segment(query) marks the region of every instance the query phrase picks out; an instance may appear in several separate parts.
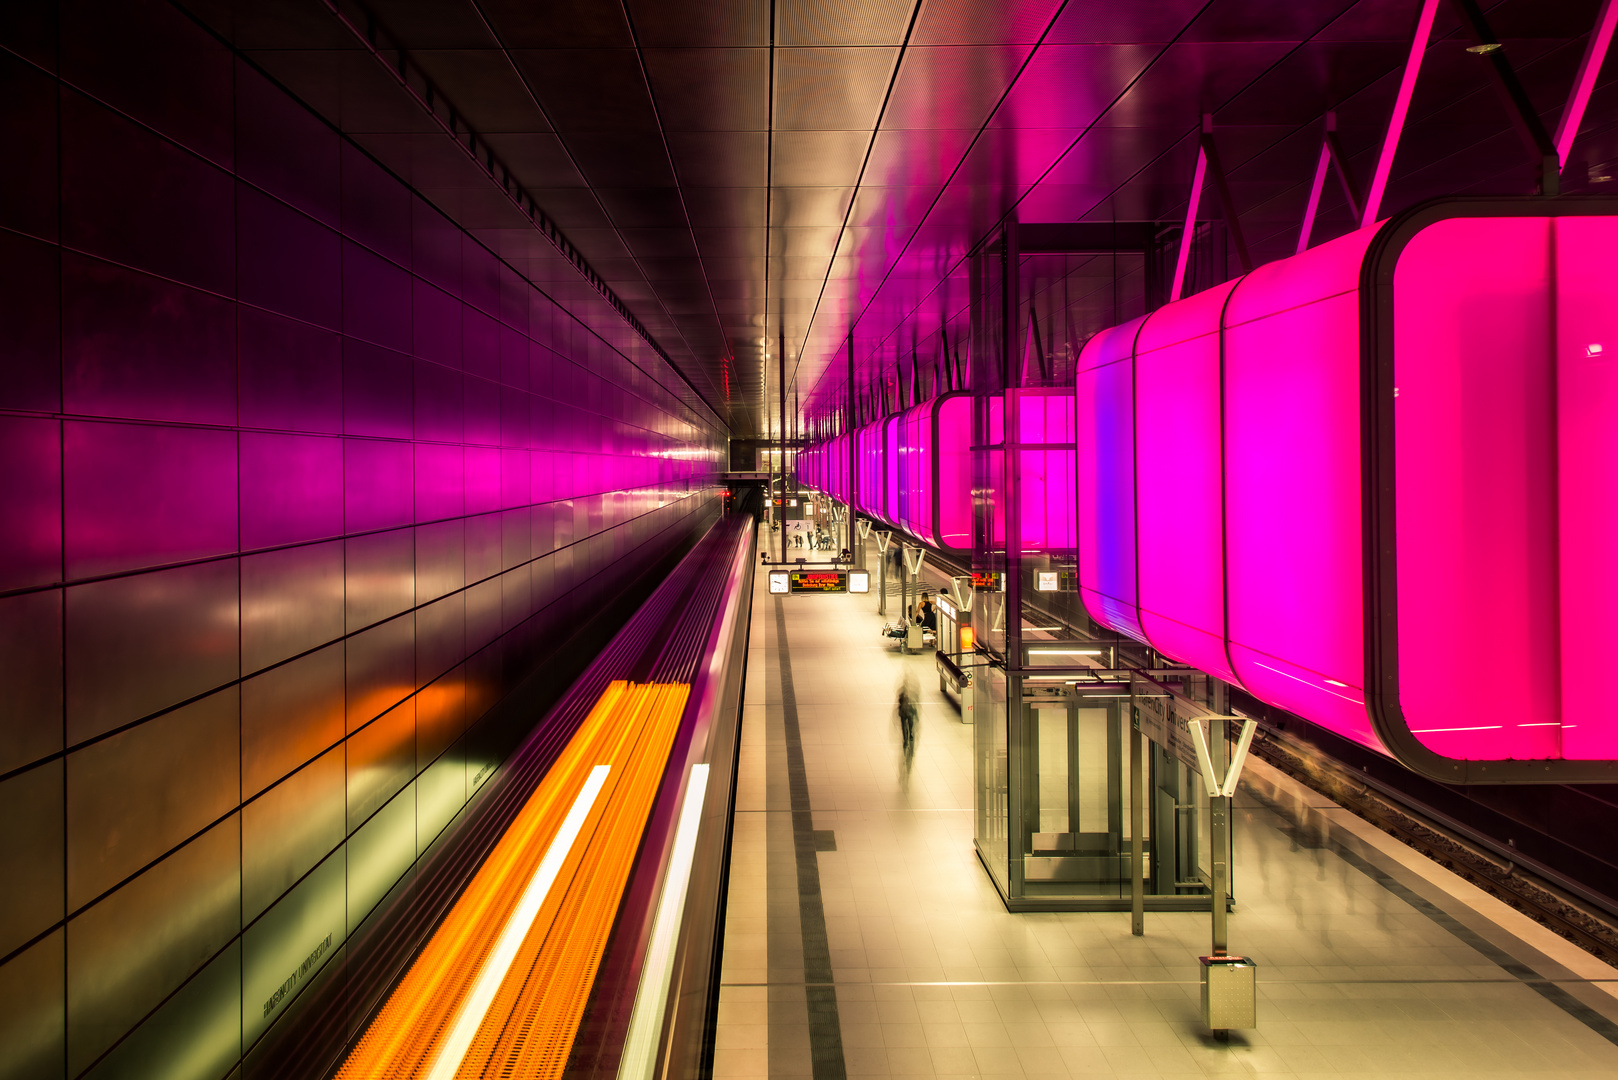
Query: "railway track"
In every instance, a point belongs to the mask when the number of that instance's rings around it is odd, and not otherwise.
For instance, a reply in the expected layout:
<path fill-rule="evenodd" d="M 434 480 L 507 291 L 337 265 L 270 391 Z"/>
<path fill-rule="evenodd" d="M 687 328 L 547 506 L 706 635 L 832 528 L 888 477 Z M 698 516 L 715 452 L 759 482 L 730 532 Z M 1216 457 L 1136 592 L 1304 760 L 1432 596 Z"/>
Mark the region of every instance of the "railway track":
<path fill-rule="evenodd" d="M 1607 963 L 1618 966 L 1618 916 L 1561 888 L 1523 862 L 1502 856 L 1435 819 L 1432 813 L 1284 733 L 1261 725 L 1250 752 L 1530 918 Z"/>

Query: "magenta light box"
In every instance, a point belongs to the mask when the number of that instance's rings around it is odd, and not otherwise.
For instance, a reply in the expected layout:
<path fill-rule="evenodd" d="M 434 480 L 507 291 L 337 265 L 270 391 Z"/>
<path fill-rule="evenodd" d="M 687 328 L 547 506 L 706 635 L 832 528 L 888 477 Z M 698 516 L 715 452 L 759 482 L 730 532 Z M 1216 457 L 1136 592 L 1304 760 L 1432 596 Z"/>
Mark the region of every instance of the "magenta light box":
<path fill-rule="evenodd" d="M 1430 776 L 1449 782 L 1584 782 L 1617 779 L 1618 723 L 1576 703 L 1602 690 L 1614 673 L 1618 530 L 1618 373 L 1618 295 L 1606 270 L 1618 245 L 1618 200 L 1439 199 L 1096 336 L 1077 365 L 1080 594 L 1095 619 Z"/>

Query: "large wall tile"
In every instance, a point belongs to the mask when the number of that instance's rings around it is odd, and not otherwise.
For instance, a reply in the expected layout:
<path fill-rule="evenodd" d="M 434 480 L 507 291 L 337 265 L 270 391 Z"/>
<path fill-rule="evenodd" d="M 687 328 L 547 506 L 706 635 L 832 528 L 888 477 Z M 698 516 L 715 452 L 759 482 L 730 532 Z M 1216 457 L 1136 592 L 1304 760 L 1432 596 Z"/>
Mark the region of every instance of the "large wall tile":
<path fill-rule="evenodd" d="M 67 955 L 68 1062 L 75 1076 L 226 945 L 240 931 L 239 821 L 233 816 L 68 922 Z"/>
<path fill-rule="evenodd" d="M 0 831 L 0 880 L 6 884 L 0 891 L 0 957 L 12 951 L 60 921 L 64 917 L 63 764 L 59 758 L 0 781 L 0 820 L 6 824 Z"/>
<path fill-rule="evenodd" d="M 0 506 L 5 506 L 6 526 L 0 533 L 0 591 L 58 583 L 62 578 L 61 423 L 53 419 L 0 415 L 0 459 L 8 464 L 0 473 Z"/>
<path fill-rule="evenodd" d="M 61 355 L 60 250 L 56 246 L 11 233 L 0 232 L 0 355 L 6 356 L 6 371 L 0 378 L 0 407 L 43 412 L 57 412 L 61 403 Z M 5 192 L 0 189 L 0 207 L 6 204 Z M 27 172 L 23 170 L 7 170 L 3 173 Z"/>
<path fill-rule="evenodd" d="M 61 1080 L 64 1074 L 66 1030 L 64 1001 L 65 985 L 64 930 L 58 929 L 0 966 L 0 1076 L 22 1080 Z"/>
<path fill-rule="evenodd" d="M 62 102 L 63 243 L 77 250 L 226 296 L 234 295 L 234 184 L 230 174 L 78 93 L 66 92 Z"/>
<path fill-rule="evenodd" d="M 69 910 L 77 909 L 233 810 L 241 802 L 239 691 L 234 686 L 77 750 L 66 757 L 67 891 Z"/>
<path fill-rule="evenodd" d="M 234 305 L 220 296 L 155 276 L 70 253 L 63 260 L 63 404 L 67 412 L 97 416 L 233 426 L 237 419 Z"/>
<path fill-rule="evenodd" d="M 252 922 L 306 873 L 342 843 L 345 835 L 345 775 L 343 747 L 335 747 L 245 805 L 242 812 L 242 901 L 244 922 Z"/>
<path fill-rule="evenodd" d="M 342 541 L 328 541 L 246 556 L 241 559 L 241 672 L 249 674 L 333 640 L 344 633 L 344 574 Z"/>
<path fill-rule="evenodd" d="M 237 432 L 152 425 L 69 422 L 64 427 L 63 470 L 66 574 L 69 580 L 228 554 L 238 550 Z"/>
<path fill-rule="evenodd" d="M 344 643 L 339 641 L 242 682 L 242 780 L 244 797 L 250 797 L 341 741 L 346 732 L 345 722 Z"/>
<path fill-rule="evenodd" d="M 10 771 L 60 750 L 63 745 L 62 694 L 62 590 L 54 589 L 0 598 L 0 684 L 7 688 L 0 698 L 0 772 Z"/>
<path fill-rule="evenodd" d="M 343 430 L 341 338 L 335 333 L 243 305 L 239 309 L 240 414 L 242 426 L 297 431 L 339 433 Z"/>
<path fill-rule="evenodd" d="M 70 587 L 66 591 L 66 697 L 67 741 L 71 745 L 238 679 L 238 568 L 236 559 L 227 559 Z"/>

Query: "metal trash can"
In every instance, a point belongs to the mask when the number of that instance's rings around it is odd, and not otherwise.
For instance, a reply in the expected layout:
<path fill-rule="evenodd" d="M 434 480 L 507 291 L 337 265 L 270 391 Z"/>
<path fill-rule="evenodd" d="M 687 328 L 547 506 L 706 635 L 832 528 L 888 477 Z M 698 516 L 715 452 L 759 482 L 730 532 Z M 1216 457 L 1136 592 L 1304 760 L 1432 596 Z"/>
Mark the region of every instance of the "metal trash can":
<path fill-rule="evenodd" d="M 1224 955 L 1200 957 L 1201 967 L 1202 1014 L 1204 1025 L 1211 1030 L 1244 1029 L 1256 1027 L 1256 965 L 1250 958 Z"/>

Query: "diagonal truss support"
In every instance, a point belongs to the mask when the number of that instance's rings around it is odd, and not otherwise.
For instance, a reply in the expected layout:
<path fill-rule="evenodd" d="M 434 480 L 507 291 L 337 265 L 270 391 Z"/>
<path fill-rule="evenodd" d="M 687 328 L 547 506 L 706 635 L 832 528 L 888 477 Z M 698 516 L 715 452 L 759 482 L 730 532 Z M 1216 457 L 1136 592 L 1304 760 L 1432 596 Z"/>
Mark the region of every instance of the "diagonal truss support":
<path fill-rule="evenodd" d="M 1360 217 L 1361 227 L 1367 227 L 1375 223 L 1391 171 L 1391 167 L 1404 126 L 1415 85 L 1431 34 L 1439 0 L 1423 0 L 1406 65 L 1403 71 L 1393 110 L 1370 187 Z"/>
<path fill-rule="evenodd" d="M 1232 237 L 1243 273 L 1251 272 L 1253 264 L 1212 135 L 1212 114 L 1202 114 L 1199 149 L 1169 298 L 1171 302 L 1182 298 L 1191 247 L 1204 184 L 1211 174 L 1221 206 L 1221 212 Z"/>
<path fill-rule="evenodd" d="M 1522 141 L 1538 166 L 1538 184 L 1541 195 L 1558 194 L 1560 167 L 1557 149 L 1476 0 L 1451 0 L 1463 22 L 1470 30 L 1478 43 L 1467 51 L 1481 55 L 1488 61 L 1492 80 Z"/>
<path fill-rule="evenodd" d="M 1362 198 L 1336 134 L 1336 112 L 1327 112 L 1326 117 L 1326 129 L 1314 176 L 1296 251 L 1299 255 L 1309 247 L 1316 218 L 1328 171 L 1335 168 L 1351 213 L 1356 220 L 1360 218 L 1363 207 Z"/>
<path fill-rule="evenodd" d="M 1599 12 L 1555 136 L 1555 144 L 1559 168 L 1566 170 L 1570 152 L 1613 37 L 1615 28 L 1618 24 L 1618 0 L 1604 0 Z"/>

